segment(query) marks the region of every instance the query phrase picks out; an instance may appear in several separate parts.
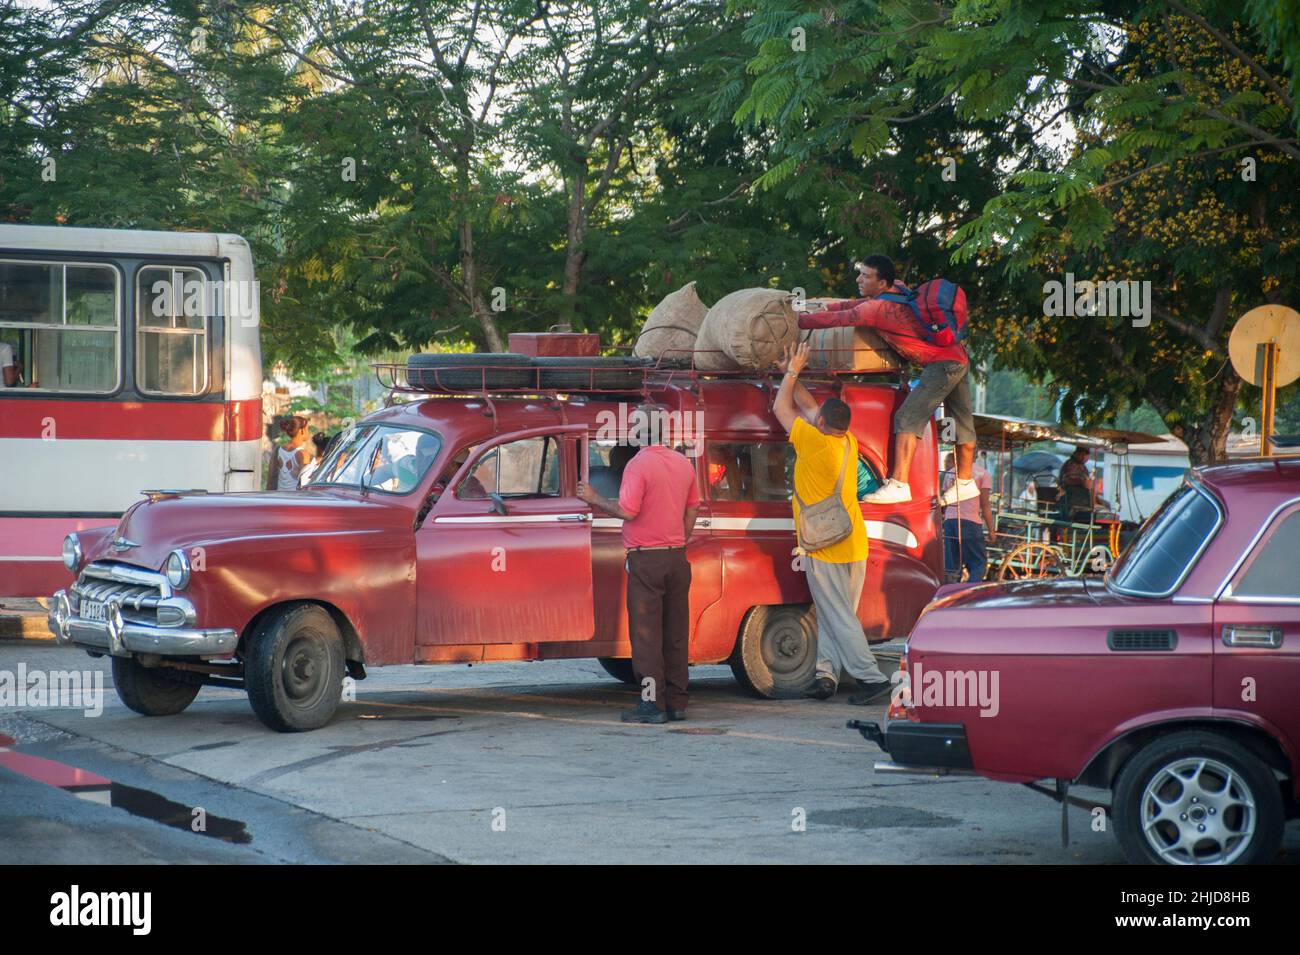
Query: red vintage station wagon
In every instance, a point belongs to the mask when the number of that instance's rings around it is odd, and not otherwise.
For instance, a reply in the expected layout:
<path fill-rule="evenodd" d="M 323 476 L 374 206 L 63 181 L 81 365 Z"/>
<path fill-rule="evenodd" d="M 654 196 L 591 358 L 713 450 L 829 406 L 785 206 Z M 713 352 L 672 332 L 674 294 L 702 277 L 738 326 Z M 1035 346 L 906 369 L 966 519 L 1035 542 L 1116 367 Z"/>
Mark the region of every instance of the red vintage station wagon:
<path fill-rule="evenodd" d="M 468 394 L 462 365 L 443 383 L 436 368 L 420 374 L 413 357 L 406 401 L 372 414 L 342 436 L 307 486 L 299 491 L 225 494 L 152 491 L 125 513 L 118 525 L 69 536 L 64 556 L 76 582 L 54 596 L 49 623 L 59 641 L 111 657 L 119 696 L 134 710 L 151 716 L 180 712 L 204 685 L 246 687 L 257 716 L 280 731 L 311 729 L 327 723 L 339 701 L 345 674 L 360 680 L 369 665 L 597 657 L 614 677 L 632 681 L 625 609 L 625 572 L 618 520 L 595 515 L 574 493 L 580 479 L 616 497 L 622 467 L 630 456 L 627 410 L 648 396 L 698 426 L 684 452 L 694 457 L 703 501 L 688 553 L 692 566 L 690 661 L 729 664 L 744 687 L 765 697 L 799 692 L 815 671 L 815 627 L 807 585 L 797 563 L 789 498 L 793 453 L 772 411 L 775 383 L 766 377 L 710 376 L 681 370 L 636 369 L 634 383 L 609 382 L 601 359 L 535 359 L 493 375 L 540 375 L 493 388 L 486 372 L 476 394 Z M 906 634 L 943 579 L 937 516 L 938 456 L 933 427 L 914 459 L 912 503 L 862 507 L 872 546 L 859 616 L 873 641 Z M 895 377 L 826 374 L 813 394 L 838 393 L 850 405 L 865 470 L 874 478 L 887 473 L 892 416 L 907 390 Z"/>
<path fill-rule="evenodd" d="M 1182 864 L 1266 862 L 1277 854 L 1285 820 L 1300 813 L 1300 459 L 1270 459 L 1201 468 L 1154 514 L 1105 578 L 1043 580 L 946 588 L 924 612 L 909 637 L 904 662 L 907 682 L 885 724 L 850 723 L 889 754 L 876 771 L 967 773 L 1028 784 L 1055 779 L 1051 794 L 1065 803 L 1072 785 L 1110 789 L 1109 821 L 1132 862 Z"/>

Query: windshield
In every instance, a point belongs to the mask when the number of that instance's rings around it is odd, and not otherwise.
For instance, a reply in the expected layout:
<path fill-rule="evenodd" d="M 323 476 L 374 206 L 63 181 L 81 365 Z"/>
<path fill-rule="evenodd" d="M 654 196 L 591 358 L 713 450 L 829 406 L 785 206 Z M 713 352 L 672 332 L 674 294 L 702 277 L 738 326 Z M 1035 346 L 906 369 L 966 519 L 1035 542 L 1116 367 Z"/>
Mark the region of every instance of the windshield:
<path fill-rule="evenodd" d="M 1187 484 L 1174 493 L 1148 521 L 1111 570 L 1106 580 L 1122 593 L 1154 597 L 1167 596 L 1179 586 L 1217 529 L 1221 519 L 1220 509 L 1212 497 L 1196 485 Z"/>
<path fill-rule="evenodd" d="M 386 493 L 406 494 L 418 487 L 438 453 L 442 442 L 439 436 L 430 432 L 386 426 L 362 424 L 345 433 L 314 474 L 308 486 L 360 486 Z"/>

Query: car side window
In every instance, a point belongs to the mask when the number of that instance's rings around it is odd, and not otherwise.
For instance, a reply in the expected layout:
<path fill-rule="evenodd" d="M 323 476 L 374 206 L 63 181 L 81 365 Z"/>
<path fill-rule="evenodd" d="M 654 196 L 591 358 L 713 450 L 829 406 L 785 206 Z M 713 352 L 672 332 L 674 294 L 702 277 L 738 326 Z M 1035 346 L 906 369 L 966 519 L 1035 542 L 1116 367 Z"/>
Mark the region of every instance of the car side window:
<path fill-rule="evenodd" d="M 717 501 L 788 501 L 791 495 L 794 461 L 794 448 L 786 441 L 764 442 L 715 442 L 708 445 L 707 474 L 710 499 Z"/>
<path fill-rule="evenodd" d="M 623 475 L 627 465 L 639 449 L 634 446 L 619 444 L 610 440 L 596 440 L 588 442 L 588 482 L 597 493 L 609 500 L 617 500 L 620 492 Z"/>
<path fill-rule="evenodd" d="M 1296 572 L 1295 560 L 1300 551 L 1300 510 L 1286 517 L 1257 550 L 1239 584 L 1233 591 L 1235 596 L 1248 597 L 1273 597 L 1300 598 L 1300 576 Z"/>
<path fill-rule="evenodd" d="M 711 500 L 722 501 L 789 501 L 791 497 L 795 456 L 793 446 L 786 442 L 729 442 L 709 444 L 708 478 Z M 871 465 L 859 457 L 856 474 L 850 473 L 845 480 L 855 480 L 859 499 L 877 489 L 881 482 Z"/>
<path fill-rule="evenodd" d="M 561 445 L 556 437 L 547 435 L 502 444 L 485 453 L 475 464 L 471 472 L 461 481 L 456 490 L 456 497 L 465 500 L 485 499 L 493 493 L 506 497 L 560 496 L 560 474 L 559 457 Z"/>

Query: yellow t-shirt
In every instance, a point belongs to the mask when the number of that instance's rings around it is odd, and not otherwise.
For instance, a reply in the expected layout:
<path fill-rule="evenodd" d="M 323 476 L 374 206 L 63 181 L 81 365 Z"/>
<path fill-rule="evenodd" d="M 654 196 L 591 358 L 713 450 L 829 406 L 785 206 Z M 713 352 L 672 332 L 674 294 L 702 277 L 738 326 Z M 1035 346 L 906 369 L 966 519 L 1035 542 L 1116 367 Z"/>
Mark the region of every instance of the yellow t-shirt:
<path fill-rule="evenodd" d="M 794 486 L 798 496 L 810 505 L 831 495 L 839 477 L 846 449 L 851 456 L 844 474 L 841 495 L 853 526 L 851 535 L 838 543 L 809 554 L 816 559 L 831 563 L 848 563 L 867 559 L 869 549 L 868 538 L 856 494 L 857 484 L 857 441 L 850 433 L 841 438 L 825 434 L 799 417 L 792 426 L 789 439 L 795 450 Z M 791 499 L 796 521 L 800 510 L 798 502 Z"/>

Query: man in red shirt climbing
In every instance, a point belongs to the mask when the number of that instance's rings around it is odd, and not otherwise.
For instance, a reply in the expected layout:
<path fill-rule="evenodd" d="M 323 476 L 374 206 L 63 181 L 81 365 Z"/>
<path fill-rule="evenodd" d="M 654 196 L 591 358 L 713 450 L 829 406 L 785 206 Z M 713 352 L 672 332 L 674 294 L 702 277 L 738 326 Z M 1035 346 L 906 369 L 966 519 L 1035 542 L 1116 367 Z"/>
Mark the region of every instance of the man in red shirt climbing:
<path fill-rule="evenodd" d="M 921 366 L 920 380 L 896 412 L 894 420 L 895 454 L 890 478 L 881 488 L 862 499 L 867 503 L 898 503 L 912 500 L 908 479 L 917 444 L 937 408 L 942 404 L 956 425 L 956 482 L 941 496 L 941 505 L 946 506 L 980 496 L 972 471 L 976 444 L 970 387 L 968 382 L 969 360 L 965 347 L 959 340 L 947 345 L 933 344 L 911 306 L 880 297 L 889 294 L 907 294 L 907 287 L 896 280 L 894 264 L 885 254 L 872 254 L 857 264 L 857 283 L 862 299 L 831 304 L 826 310 L 800 315 L 800 328 L 811 329 L 851 325 L 873 328 L 904 360 Z"/>

